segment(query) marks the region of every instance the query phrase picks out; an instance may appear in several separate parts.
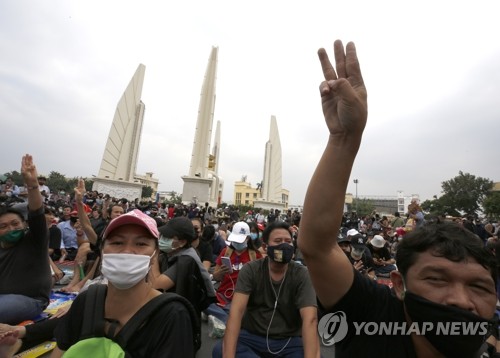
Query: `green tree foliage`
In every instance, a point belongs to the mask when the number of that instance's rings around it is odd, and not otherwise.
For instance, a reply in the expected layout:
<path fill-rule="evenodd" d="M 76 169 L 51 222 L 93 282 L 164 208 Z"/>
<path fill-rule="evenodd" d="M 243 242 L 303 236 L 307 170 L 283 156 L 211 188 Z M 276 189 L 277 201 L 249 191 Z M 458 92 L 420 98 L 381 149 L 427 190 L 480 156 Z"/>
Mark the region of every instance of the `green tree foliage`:
<path fill-rule="evenodd" d="M 70 186 L 64 174 L 58 173 L 60 172 L 51 171 L 47 179 L 46 185 L 50 188 L 51 192 L 60 191 L 64 191 L 67 193 L 72 193 L 75 186 L 76 185 Z"/>
<path fill-rule="evenodd" d="M 462 215 L 454 208 L 453 203 L 449 200 L 449 196 L 444 195 L 438 199 L 435 195 L 433 200 L 426 200 L 420 204 L 424 211 L 428 213 L 432 216 L 437 216 L 443 214 L 445 215 L 458 216 Z"/>
<path fill-rule="evenodd" d="M 453 208 L 458 211 L 462 212 L 469 215 L 475 215 L 481 208 L 484 200 L 493 186 L 493 182 L 491 180 L 459 171 L 459 175 L 447 181 L 442 182 L 443 200 Z"/>
<path fill-rule="evenodd" d="M 4 175 L 7 179 L 7 177 L 11 177 L 14 183 L 19 186 L 23 186 L 24 184 L 24 180 L 21 173 L 17 171 L 11 171 L 13 172 L 5 173 Z"/>
<path fill-rule="evenodd" d="M 484 199 L 483 204 L 483 208 L 486 215 L 491 218 L 499 218 L 500 216 L 500 192 L 498 191 L 493 191 L 495 192 L 490 192 L 490 194 Z"/>
<path fill-rule="evenodd" d="M 142 198 L 146 198 L 151 199 L 154 191 L 152 187 L 148 186 L 143 186 L 142 189 L 141 196 Z"/>
<path fill-rule="evenodd" d="M 373 212 L 374 208 L 373 201 L 369 199 L 359 199 L 354 198 L 351 207 L 351 211 L 356 211 L 358 217 L 369 215 Z"/>
<path fill-rule="evenodd" d="M 89 179 L 85 178 L 85 187 L 86 191 L 92 191 L 92 189 L 94 181 Z"/>
<path fill-rule="evenodd" d="M 421 205 L 424 210 L 432 215 L 446 214 L 453 216 L 459 216 L 464 214 L 471 215 L 476 215 L 482 209 L 493 185 L 491 180 L 459 171 L 459 175 L 449 180 L 442 182 L 442 189 L 443 195 L 438 198 L 435 195 L 433 200 L 426 200 Z"/>
<path fill-rule="evenodd" d="M 165 201 L 166 204 L 181 204 L 182 202 L 182 194 L 180 194 L 174 191 L 171 191 L 170 193 L 170 197 L 167 199 Z"/>

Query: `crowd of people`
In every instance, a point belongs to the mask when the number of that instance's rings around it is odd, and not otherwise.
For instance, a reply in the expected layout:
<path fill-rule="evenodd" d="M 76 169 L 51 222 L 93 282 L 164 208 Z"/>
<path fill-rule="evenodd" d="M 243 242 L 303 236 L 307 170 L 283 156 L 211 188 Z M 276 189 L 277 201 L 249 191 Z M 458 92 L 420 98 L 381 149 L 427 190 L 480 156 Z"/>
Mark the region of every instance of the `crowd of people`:
<path fill-rule="evenodd" d="M 223 327 L 212 357 L 320 357 L 320 338 L 325 344 L 325 333 L 331 337 L 338 332 L 334 323 L 321 327 L 322 318 L 342 312 L 347 324 L 346 333 L 335 342 L 336 357 L 491 357 L 497 354 L 498 320 L 495 310 L 498 303 L 498 267 L 496 257 L 499 226 L 476 218 L 426 218 L 417 201 L 410 203 L 407 216 L 373 214 L 364 217 L 344 213 L 344 194 L 367 120 L 367 97 L 354 44 L 334 43 L 335 68 L 322 48 L 318 53 L 325 79 L 320 86 L 323 110 L 329 133 L 328 143 L 307 191 L 303 213 L 256 210 L 240 215 L 236 207 L 213 208 L 208 205 L 172 205 L 113 198 L 108 194 L 85 190 L 85 182 L 80 179 L 73 193 L 51 193 L 44 177 L 39 176 L 31 154 L 22 157 L 21 172 L 25 184 L 20 189 L 8 177 L 1 189 L 2 207 L 0 213 L 0 358 L 9 357 L 21 350 L 53 338 L 58 342 L 51 357 L 90 355 L 95 344 L 121 350 L 135 357 L 195 356 L 201 342 L 200 319 L 206 319 Z M 440 335 L 434 331 L 391 334 L 368 334 L 356 330 L 358 322 L 424 324 L 443 322 L 484 324 L 487 330 L 474 333 L 458 331 L 453 335 Z M 73 303 L 46 320 L 25 326 L 18 323 L 36 318 L 48 306 L 51 290 L 64 279 L 59 263 L 73 262 L 73 277 L 59 290 L 78 294 Z M 391 285 L 380 285 L 380 277 L 390 281 Z"/>

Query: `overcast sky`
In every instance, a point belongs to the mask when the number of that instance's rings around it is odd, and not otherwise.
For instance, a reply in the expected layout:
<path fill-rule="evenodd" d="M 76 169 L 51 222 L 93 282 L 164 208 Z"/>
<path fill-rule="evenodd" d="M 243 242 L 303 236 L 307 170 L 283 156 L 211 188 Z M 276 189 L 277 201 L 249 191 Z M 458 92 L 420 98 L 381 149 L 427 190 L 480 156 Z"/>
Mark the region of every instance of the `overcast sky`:
<path fill-rule="evenodd" d="M 316 51 L 323 46 L 332 54 L 332 42 L 338 38 L 356 43 L 369 101 L 369 117 L 362 144 L 352 172 L 348 192 L 355 193 L 354 179 L 359 179 L 358 195 L 395 196 L 400 189 L 407 195 L 419 194 L 422 200 L 441 194 L 441 182 L 458 175 L 459 170 L 500 182 L 499 158 L 500 120 L 500 25 L 497 1 L 418 1 L 412 6 L 400 1 L 296 1 L 84 1 L 68 0 L 36 1 L 0 1 L 0 122 L 2 130 L 0 173 L 19 169 L 22 154 L 32 153 L 40 173 L 59 172 L 69 177 L 97 175 L 117 103 L 139 64 L 146 66 L 142 99 L 146 107 L 137 171 L 140 175 L 151 170 L 160 181 L 160 190 L 182 192 L 182 176 L 188 173 L 202 81 L 212 46 L 219 46 L 219 52 L 214 129 L 217 120 L 221 121 L 221 147 L 219 173 L 225 183 L 223 201 L 233 201 L 233 183 L 245 175 L 253 185 L 262 180 L 265 143 L 268 139 L 271 114 L 277 117 L 282 146 L 283 187 L 290 190 L 290 204 L 302 204 L 309 180 L 326 144 L 328 133 L 322 114 L 318 87 L 323 78 Z"/>

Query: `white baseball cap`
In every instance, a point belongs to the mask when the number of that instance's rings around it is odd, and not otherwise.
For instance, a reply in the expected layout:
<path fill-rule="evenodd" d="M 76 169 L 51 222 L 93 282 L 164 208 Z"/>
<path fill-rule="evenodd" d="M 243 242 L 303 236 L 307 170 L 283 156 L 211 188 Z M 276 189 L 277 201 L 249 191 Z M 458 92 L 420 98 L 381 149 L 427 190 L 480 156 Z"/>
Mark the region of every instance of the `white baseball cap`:
<path fill-rule="evenodd" d="M 247 223 L 246 223 L 242 221 L 235 223 L 233 226 L 232 231 L 229 236 L 228 239 L 229 242 L 243 243 L 250 234 L 250 229 Z"/>

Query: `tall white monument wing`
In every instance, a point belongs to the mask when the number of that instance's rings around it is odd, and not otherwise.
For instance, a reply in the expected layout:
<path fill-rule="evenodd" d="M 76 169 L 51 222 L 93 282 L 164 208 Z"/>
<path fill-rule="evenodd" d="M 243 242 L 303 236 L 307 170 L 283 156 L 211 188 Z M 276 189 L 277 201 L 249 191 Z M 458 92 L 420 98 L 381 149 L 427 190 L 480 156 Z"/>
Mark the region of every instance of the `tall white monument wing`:
<path fill-rule="evenodd" d="M 216 80 L 218 53 L 218 47 L 212 47 L 212 48 L 201 91 L 197 122 L 196 127 L 189 173 L 190 177 L 208 178 L 208 170 L 211 140 L 213 120 L 216 96 Z"/>
<path fill-rule="evenodd" d="M 145 72 L 145 66 L 140 64 L 117 105 L 111 128 L 108 137 L 99 172 L 98 177 L 133 182 L 136 170 L 139 148 L 144 116 L 145 106 L 141 99 L 142 90 Z"/>
<path fill-rule="evenodd" d="M 275 116 L 271 116 L 269 140 L 266 144 L 265 153 L 264 174 L 262 186 L 262 197 L 265 201 L 276 202 L 282 202 L 282 153 L 280 140 L 276 118 Z"/>

